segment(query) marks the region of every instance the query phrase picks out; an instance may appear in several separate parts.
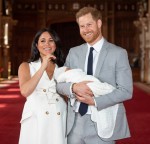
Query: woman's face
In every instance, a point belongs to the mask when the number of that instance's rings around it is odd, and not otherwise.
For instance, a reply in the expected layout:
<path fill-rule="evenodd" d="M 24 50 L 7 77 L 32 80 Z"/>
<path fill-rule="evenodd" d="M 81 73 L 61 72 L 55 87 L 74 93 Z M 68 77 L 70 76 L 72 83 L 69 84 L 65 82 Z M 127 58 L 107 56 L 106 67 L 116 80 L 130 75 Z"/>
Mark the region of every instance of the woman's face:
<path fill-rule="evenodd" d="M 49 33 L 47 32 L 43 32 L 39 38 L 37 45 L 37 47 L 39 51 L 41 56 L 44 56 L 48 54 L 53 54 L 56 49 L 56 45 L 53 39 Z"/>

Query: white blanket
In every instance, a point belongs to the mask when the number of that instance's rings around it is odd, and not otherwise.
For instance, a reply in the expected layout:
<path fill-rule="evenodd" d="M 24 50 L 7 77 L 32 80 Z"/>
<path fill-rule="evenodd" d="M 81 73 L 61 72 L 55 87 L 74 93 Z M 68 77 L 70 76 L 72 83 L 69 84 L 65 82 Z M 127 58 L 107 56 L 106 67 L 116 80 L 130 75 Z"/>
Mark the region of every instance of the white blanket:
<path fill-rule="evenodd" d="M 65 72 L 66 68 L 67 67 L 62 67 L 55 70 L 54 77 L 58 83 L 61 82 L 70 82 L 77 83 L 83 81 L 92 81 L 87 84 L 92 91 L 95 97 L 96 97 L 107 94 L 113 91 L 115 88 L 111 85 L 107 83 L 103 83 L 101 82 L 93 76 L 89 75 L 88 75 L 80 69 L 72 69 Z M 110 138 L 112 135 L 114 130 L 118 108 L 118 104 L 115 105 L 107 108 L 106 108 L 100 111 L 99 112 L 95 106 L 92 106 L 91 109 L 91 120 L 97 123 L 98 135 L 103 138 Z M 73 106 L 76 100 L 75 98 L 71 98 L 71 105 Z"/>

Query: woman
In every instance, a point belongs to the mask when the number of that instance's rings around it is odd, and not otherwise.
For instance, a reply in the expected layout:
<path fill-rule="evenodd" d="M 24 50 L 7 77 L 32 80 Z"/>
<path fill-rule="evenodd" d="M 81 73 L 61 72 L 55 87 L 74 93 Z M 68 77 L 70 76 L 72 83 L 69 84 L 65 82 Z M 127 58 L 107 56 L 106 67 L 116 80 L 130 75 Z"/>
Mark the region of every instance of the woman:
<path fill-rule="evenodd" d="M 63 59 L 61 49 L 60 40 L 55 32 L 47 28 L 41 29 L 43 30 L 38 31 L 33 40 L 31 50 L 31 56 L 28 62 L 23 62 L 19 67 L 18 73 L 20 89 L 21 93 L 27 100 L 24 106 L 24 109 L 22 114 L 21 125 L 21 129 L 20 133 L 19 144 L 66 144 L 65 132 L 66 126 L 66 104 L 64 100 L 61 96 L 56 93 L 56 85 L 53 75 L 56 68 L 63 65 Z"/>

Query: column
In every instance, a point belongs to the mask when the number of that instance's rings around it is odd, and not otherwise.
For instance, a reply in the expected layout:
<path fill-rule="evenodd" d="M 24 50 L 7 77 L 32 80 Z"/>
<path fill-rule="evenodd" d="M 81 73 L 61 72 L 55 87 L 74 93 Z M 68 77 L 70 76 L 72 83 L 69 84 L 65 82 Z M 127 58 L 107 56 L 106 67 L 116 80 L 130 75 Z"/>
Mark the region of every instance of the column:
<path fill-rule="evenodd" d="M 150 0 L 148 0 L 148 12 L 146 16 L 147 16 L 147 29 L 145 37 L 146 41 L 145 39 L 145 82 L 149 84 L 150 84 Z"/>
<path fill-rule="evenodd" d="M 149 39 L 150 35 L 149 22 L 150 18 L 149 20 L 150 3 L 149 0 L 148 3 L 146 1 L 142 1 L 138 2 L 138 16 L 139 16 L 138 20 L 134 21 L 135 26 L 139 29 L 140 33 L 139 32 L 139 37 L 141 53 L 141 58 L 140 62 L 141 72 L 140 71 L 141 81 L 143 82 L 150 83 L 149 77 L 150 73 L 150 64 L 149 60 L 150 56 L 149 54 L 150 50 L 149 51 L 150 47 L 150 41 Z"/>
<path fill-rule="evenodd" d="M 0 78 L 1 80 L 2 67 L 2 0 L 0 0 Z"/>

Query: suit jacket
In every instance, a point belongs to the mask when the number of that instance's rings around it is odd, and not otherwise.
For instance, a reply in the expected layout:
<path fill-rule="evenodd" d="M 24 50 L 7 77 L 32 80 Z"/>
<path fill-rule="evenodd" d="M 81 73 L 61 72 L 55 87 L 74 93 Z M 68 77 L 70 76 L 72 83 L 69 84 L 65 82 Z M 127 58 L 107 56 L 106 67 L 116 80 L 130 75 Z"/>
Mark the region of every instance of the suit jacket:
<path fill-rule="evenodd" d="M 117 88 L 112 92 L 108 94 L 102 96 L 96 97 L 95 98 L 98 110 L 101 110 L 110 106 L 114 105 L 118 103 L 119 104 L 119 108 L 117 114 L 116 123 L 113 135 L 109 138 L 103 140 L 115 140 L 125 138 L 130 136 L 130 133 L 127 121 L 125 108 L 122 102 L 128 100 L 132 98 L 133 87 L 132 74 L 128 59 L 127 53 L 125 49 L 122 48 L 110 43 L 105 40 L 101 50 L 97 64 L 96 70 L 94 76 L 103 82 L 107 82 Z M 65 65 L 71 68 L 79 68 L 83 70 L 84 70 L 84 67 L 87 50 L 87 45 L 86 43 L 81 45 L 70 49 L 68 56 L 67 56 Z M 69 100 L 68 103 L 68 114 L 67 129 L 67 133 L 68 135 L 72 128 L 74 123 L 75 113 L 72 106 L 71 105 Z M 70 83 L 61 83 L 57 84 L 57 90 L 60 94 L 65 95 L 71 96 L 70 89 Z"/>

